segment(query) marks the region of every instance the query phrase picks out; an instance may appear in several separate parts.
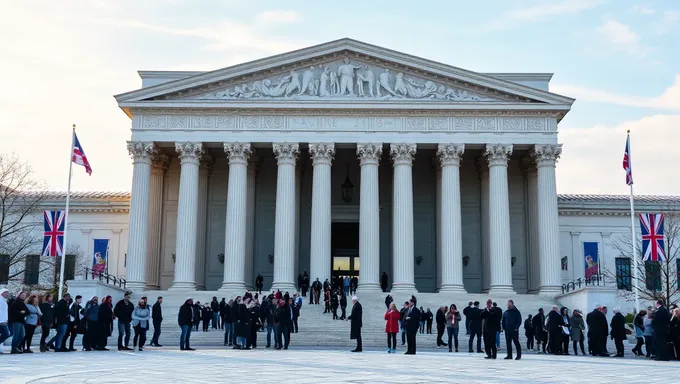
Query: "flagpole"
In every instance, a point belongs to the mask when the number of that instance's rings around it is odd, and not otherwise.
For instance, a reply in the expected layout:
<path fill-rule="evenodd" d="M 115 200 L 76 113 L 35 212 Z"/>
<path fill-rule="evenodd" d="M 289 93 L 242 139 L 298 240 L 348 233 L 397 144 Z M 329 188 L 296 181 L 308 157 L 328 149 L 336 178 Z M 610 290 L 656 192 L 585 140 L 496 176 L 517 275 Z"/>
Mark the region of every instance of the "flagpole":
<path fill-rule="evenodd" d="M 631 230 L 631 239 L 632 257 L 634 261 L 634 273 L 633 280 L 634 280 L 635 308 L 636 313 L 638 313 L 640 309 L 639 304 L 639 288 L 638 290 L 639 283 L 638 279 L 639 269 L 639 257 L 636 252 L 635 218 L 634 199 L 633 185 L 632 180 L 629 186 L 630 194 L 629 198 L 630 204 Z M 632 170 L 632 158 L 630 146 L 630 129 L 627 132 L 629 166 Z"/>
<path fill-rule="evenodd" d="M 64 219 L 64 232 L 63 239 L 62 254 L 60 262 L 60 267 L 59 286 L 58 297 L 61 301 L 63 295 L 64 275 L 65 259 L 66 255 L 67 243 L 68 221 L 69 210 L 70 206 L 70 195 L 72 174 L 73 154 L 73 150 L 75 143 L 75 129 L 76 125 L 73 123 L 72 130 L 72 140 L 69 152 L 69 171 L 67 191 L 65 212 Z"/>

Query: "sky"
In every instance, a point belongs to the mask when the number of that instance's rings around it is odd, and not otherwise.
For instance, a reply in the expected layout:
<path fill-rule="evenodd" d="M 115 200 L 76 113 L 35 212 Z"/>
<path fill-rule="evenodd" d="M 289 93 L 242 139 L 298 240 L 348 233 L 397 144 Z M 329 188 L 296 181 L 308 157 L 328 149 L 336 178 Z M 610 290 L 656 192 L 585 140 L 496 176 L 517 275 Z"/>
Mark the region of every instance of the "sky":
<path fill-rule="evenodd" d="M 142 86 L 136 70 L 212 70 L 345 37 L 479 72 L 554 72 L 549 90 L 577 99 L 572 109 L 558 126 L 563 153 L 557 168 L 558 193 L 628 194 L 621 165 L 627 129 L 631 131 L 632 160 L 636 194 L 680 195 L 680 179 L 676 164 L 680 164 L 680 1 L 575 0 L 401 1 L 259 1 L 211 0 L 68 0 L 52 1 L 24 0 L 5 2 L 0 7 L 0 154 L 15 153 L 33 168 L 35 177 L 55 190 L 66 190 L 71 125 L 76 123 L 78 135 L 94 170 L 92 177 L 76 167 L 71 189 L 82 191 L 129 191 L 133 167 L 124 142 L 130 138 L 130 120 L 117 106 L 113 96 Z"/>

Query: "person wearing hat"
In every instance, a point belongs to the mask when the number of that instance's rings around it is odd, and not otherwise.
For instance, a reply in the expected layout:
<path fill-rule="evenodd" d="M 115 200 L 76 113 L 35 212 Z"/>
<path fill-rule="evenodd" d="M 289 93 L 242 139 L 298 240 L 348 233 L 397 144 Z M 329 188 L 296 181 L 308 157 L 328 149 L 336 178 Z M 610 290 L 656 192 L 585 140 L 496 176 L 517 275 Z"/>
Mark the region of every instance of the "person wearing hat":
<path fill-rule="evenodd" d="M 4 289 L 0 289 L 0 353 L 4 353 L 3 342 L 10 337 L 10 333 L 8 325 L 8 305 L 6 301 L 9 295 L 9 290 L 2 288 Z"/>
<path fill-rule="evenodd" d="M 362 320 L 362 307 L 357 296 L 352 296 L 352 301 L 353 305 L 351 313 L 347 320 L 351 322 L 350 339 L 355 340 L 357 344 L 356 349 L 352 350 L 352 352 L 362 352 L 362 340 L 361 336 Z"/>

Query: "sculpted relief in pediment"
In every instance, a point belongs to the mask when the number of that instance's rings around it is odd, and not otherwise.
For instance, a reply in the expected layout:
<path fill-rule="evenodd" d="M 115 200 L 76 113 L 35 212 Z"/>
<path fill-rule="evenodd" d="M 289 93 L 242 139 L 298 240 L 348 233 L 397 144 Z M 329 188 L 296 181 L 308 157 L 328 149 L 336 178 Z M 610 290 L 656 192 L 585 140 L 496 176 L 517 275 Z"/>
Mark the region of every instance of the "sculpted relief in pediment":
<path fill-rule="evenodd" d="M 294 69 L 285 74 L 252 81 L 243 82 L 223 89 L 188 97 L 192 99 L 261 100 L 259 99 L 330 100 L 356 99 L 377 100 L 406 99 L 474 102 L 479 101 L 498 101 L 496 99 L 433 81 L 414 77 L 403 72 L 393 72 L 388 68 L 354 62 L 347 58 L 320 65 L 312 65 L 304 69 Z"/>

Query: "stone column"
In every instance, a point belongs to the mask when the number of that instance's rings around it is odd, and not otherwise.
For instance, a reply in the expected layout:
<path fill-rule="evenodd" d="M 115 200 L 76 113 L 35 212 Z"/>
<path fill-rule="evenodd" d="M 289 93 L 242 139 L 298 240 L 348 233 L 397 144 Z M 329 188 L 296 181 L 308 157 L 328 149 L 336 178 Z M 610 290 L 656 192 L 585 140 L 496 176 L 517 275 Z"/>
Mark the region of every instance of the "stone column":
<path fill-rule="evenodd" d="M 465 148 L 464 144 L 439 144 L 437 154 L 441 163 L 441 192 L 442 196 L 440 209 L 441 215 L 441 235 L 439 239 L 441 252 L 441 273 L 442 279 L 440 292 L 465 292 L 463 281 L 462 248 L 461 196 L 460 189 L 460 163 Z"/>
<path fill-rule="evenodd" d="M 192 142 L 176 142 L 175 148 L 179 155 L 181 167 L 178 206 L 175 263 L 175 271 L 174 280 L 170 290 L 196 290 L 195 275 L 195 260 L 197 236 L 198 200 L 199 162 L 203 152 L 202 143 Z"/>
<path fill-rule="evenodd" d="M 489 294 L 507 293 L 514 293 L 512 279 L 510 226 L 507 164 L 512 151 L 512 145 L 492 144 L 486 144 L 485 155 L 488 161 L 489 169 L 489 230 L 490 278 Z"/>
<path fill-rule="evenodd" d="M 146 290 L 156 290 L 160 289 L 160 260 L 161 244 L 162 216 L 164 181 L 164 176 L 169 167 L 170 161 L 169 157 L 164 155 L 160 155 L 156 153 L 152 158 L 152 162 L 149 199 L 149 213 L 147 255 L 147 279 Z"/>
<path fill-rule="evenodd" d="M 379 188 L 379 164 L 382 153 L 382 143 L 357 143 L 357 155 L 360 161 L 360 232 L 359 236 L 360 280 L 356 291 L 363 292 L 380 292 L 380 233 L 379 229 L 380 223 Z"/>
<path fill-rule="evenodd" d="M 155 152 L 154 144 L 150 142 L 127 142 L 127 149 L 133 160 L 133 177 L 129 215 L 129 233 L 126 272 L 127 282 L 127 289 L 134 291 L 143 291 L 147 284 L 146 273 L 149 212 L 151 166 L 151 157 Z"/>
<path fill-rule="evenodd" d="M 205 290 L 206 269 L 207 257 L 206 251 L 207 231 L 207 215 L 209 187 L 208 188 L 210 174 L 212 170 L 213 158 L 203 155 L 200 160 L 199 168 L 198 187 L 197 233 L 196 253 L 195 262 L 195 278 L 197 290 Z"/>
<path fill-rule="evenodd" d="M 572 245 L 572 268 L 571 266 L 573 272 L 571 280 L 575 280 L 581 278 L 585 278 L 585 261 L 583 255 L 582 247 L 580 239 L 581 232 L 571 231 Z"/>
<path fill-rule="evenodd" d="M 538 234 L 537 201 L 537 175 L 536 164 L 532 157 L 526 157 L 522 159 L 522 163 L 526 181 L 526 205 L 527 253 L 528 293 L 537 293 L 540 285 L 540 271 L 539 248 Z"/>
<path fill-rule="evenodd" d="M 221 290 L 244 291 L 246 287 L 245 280 L 245 270 L 247 230 L 246 226 L 247 200 L 248 161 L 251 154 L 251 143 L 228 142 L 223 144 L 229 160 L 229 175 L 227 195 L 226 223 L 224 269 L 224 276 Z"/>
<path fill-rule="evenodd" d="M 413 208 L 412 162 L 416 152 L 416 144 L 391 144 L 390 152 L 394 165 L 393 208 L 393 280 L 392 291 L 416 292 L 414 280 L 414 241 Z"/>
<path fill-rule="evenodd" d="M 488 165 L 486 157 L 480 157 L 476 159 L 477 172 L 480 180 L 480 216 L 481 238 L 481 292 L 487 293 L 489 291 L 490 277 L 490 263 L 489 240 L 489 178 Z"/>
<path fill-rule="evenodd" d="M 295 242 L 295 175 L 296 171 L 295 166 L 299 153 L 299 143 L 273 143 L 273 151 L 278 161 L 275 221 L 274 268 L 274 276 L 272 290 L 288 291 L 293 292 L 296 288 L 294 270 Z"/>
<path fill-rule="evenodd" d="M 260 159 L 256 157 L 254 149 L 252 151 L 251 160 L 248 166 L 247 177 L 247 186 L 246 231 L 246 248 L 245 271 L 245 279 L 246 287 L 250 290 L 255 290 L 254 278 L 255 280 L 254 265 L 255 223 L 256 193 L 256 185 L 259 168 Z"/>
<path fill-rule="evenodd" d="M 330 279 L 331 261 L 331 166 L 335 151 L 334 143 L 309 143 L 309 150 L 313 162 L 312 210 L 311 221 L 310 264 L 310 281 L 318 279 L 322 281 Z"/>
<path fill-rule="evenodd" d="M 442 193 L 442 171 L 438 158 L 432 158 L 432 165 L 436 174 L 436 211 L 435 215 L 436 237 L 436 275 L 437 279 L 436 284 L 436 289 L 438 293 L 441 289 L 442 279 L 442 248 L 441 244 L 442 232 L 441 222 Z"/>
<path fill-rule="evenodd" d="M 561 145 L 536 145 L 532 151 L 537 167 L 537 191 L 538 213 L 538 235 L 540 255 L 540 282 L 539 293 L 549 295 L 561 294 L 560 274 L 559 233 L 558 212 L 555 169 L 557 161 L 562 153 Z"/>

